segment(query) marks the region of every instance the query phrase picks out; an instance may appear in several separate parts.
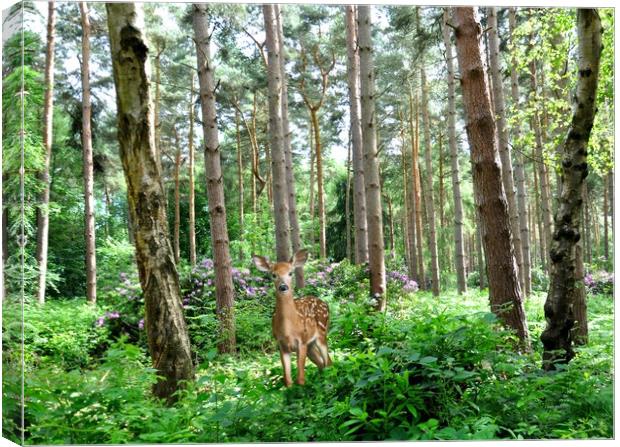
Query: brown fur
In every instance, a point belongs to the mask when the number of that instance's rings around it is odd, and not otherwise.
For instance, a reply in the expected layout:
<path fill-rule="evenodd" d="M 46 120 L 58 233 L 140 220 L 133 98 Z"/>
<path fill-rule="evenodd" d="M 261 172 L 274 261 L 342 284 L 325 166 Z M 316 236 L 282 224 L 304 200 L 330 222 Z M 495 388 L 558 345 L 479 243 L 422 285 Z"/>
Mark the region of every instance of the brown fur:
<path fill-rule="evenodd" d="M 284 371 L 284 380 L 286 387 L 291 386 L 290 353 L 296 352 L 298 369 L 297 384 L 305 384 L 305 362 L 306 356 L 321 369 L 332 364 L 328 353 L 327 334 L 329 323 L 329 308 L 325 302 L 313 296 L 307 296 L 297 300 L 293 298 L 292 282 L 294 269 L 303 265 L 307 258 L 307 250 L 298 251 L 290 262 L 280 262 L 271 264 L 265 257 L 254 255 L 253 260 L 259 270 L 271 273 L 274 280 L 276 291 L 276 306 L 272 321 L 272 332 L 278 344 Z M 287 290 L 279 290 L 284 284 Z"/>

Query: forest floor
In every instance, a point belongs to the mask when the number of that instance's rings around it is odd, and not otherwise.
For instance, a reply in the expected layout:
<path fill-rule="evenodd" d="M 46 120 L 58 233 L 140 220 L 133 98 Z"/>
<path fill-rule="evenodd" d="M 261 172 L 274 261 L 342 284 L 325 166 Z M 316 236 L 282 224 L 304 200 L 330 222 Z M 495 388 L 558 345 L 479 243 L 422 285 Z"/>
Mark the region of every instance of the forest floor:
<path fill-rule="evenodd" d="M 309 361 L 306 368 L 306 385 L 284 389 L 279 358 L 270 334 L 271 296 L 269 292 L 261 299 L 239 301 L 236 310 L 239 356 L 219 356 L 213 348 L 210 316 L 186 314 L 198 365 L 195 382 L 179 393 L 177 404 L 169 408 L 150 397 L 149 390 L 156 377 L 146 354 L 144 337 L 112 326 L 122 322 L 105 305 L 89 306 L 82 300 L 53 300 L 44 305 L 26 304 L 25 346 L 26 444 L 146 442 L 150 443 L 280 441 L 338 441 L 345 440 L 603 438 L 613 437 L 613 298 L 608 293 L 588 296 L 590 340 L 568 366 L 561 365 L 557 372 L 545 373 L 540 369 L 542 348 L 539 337 L 544 325 L 544 293 L 533 294 L 525 303 L 534 352 L 518 352 L 513 335 L 502 329 L 488 309 L 487 292 L 474 289 L 462 296 L 449 291 L 434 299 L 429 292 L 406 293 L 390 285 L 390 303 L 385 315 L 370 312 L 354 266 L 335 270 L 322 295 L 329 302 L 332 318 L 329 340 L 333 366 L 321 372 Z M 21 306 L 6 303 L 3 309 L 4 354 L 3 435 L 16 440 L 19 411 L 16 401 L 20 388 L 18 331 Z M 100 324 L 102 314 L 108 315 L 106 324 Z"/>

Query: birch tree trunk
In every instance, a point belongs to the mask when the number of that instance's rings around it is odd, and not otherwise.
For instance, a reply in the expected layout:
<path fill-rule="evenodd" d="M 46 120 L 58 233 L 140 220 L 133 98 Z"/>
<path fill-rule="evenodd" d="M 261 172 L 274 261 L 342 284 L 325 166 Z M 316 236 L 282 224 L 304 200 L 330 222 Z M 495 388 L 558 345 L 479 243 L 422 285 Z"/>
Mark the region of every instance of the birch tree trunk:
<path fill-rule="evenodd" d="M 361 120 L 363 148 L 365 165 L 364 175 L 366 196 L 369 255 L 370 281 L 370 291 L 376 302 L 376 310 L 384 311 L 386 304 L 385 292 L 386 288 L 384 248 L 383 227 L 379 169 L 376 142 L 376 122 L 374 98 L 374 73 L 373 50 L 371 36 L 371 27 L 370 6 L 358 6 L 358 28 L 359 32 L 358 41 L 360 58 L 361 90 Z"/>
<path fill-rule="evenodd" d="M 425 70 L 421 67 L 420 72 L 422 91 L 422 105 L 424 124 L 425 158 L 425 163 L 427 180 L 426 195 L 426 207 L 429 230 L 429 249 L 431 257 L 432 292 L 434 296 L 439 296 L 440 290 L 440 283 L 438 257 L 436 230 L 435 208 L 433 194 L 432 156 L 431 153 L 432 149 L 430 131 L 430 115 L 428 109 L 428 91 Z"/>
<path fill-rule="evenodd" d="M 189 196 L 188 200 L 189 212 L 189 250 L 190 264 L 192 267 L 196 265 L 196 242 L 195 219 L 195 192 L 194 169 L 195 160 L 194 147 L 194 72 L 191 76 L 190 87 L 189 116 L 189 133 L 188 137 L 189 167 Z"/>
<path fill-rule="evenodd" d="M 448 141 L 450 150 L 451 168 L 452 190 L 454 206 L 454 229 L 455 251 L 455 264 L 457 275 L 457 289 L 459 294 L 467 292 L 467 284 L 465 270 L 463 231 L 463 209 L 462 198 L 460 188 L 460 172 L 456 134 L 455 80 L 454 73 L 453 54 L 449 28 L 446 24 L 449 19 L 449 13 L 448 8 L 444 8 L 442 30 L 444 45 L 446 49 L 446 60 L 448 76 Z"/>
<path fill-rule="evenodd" d="M 194 4 L 193 11 L 193 24 L 197 54 L 197 64 L 205 148 L 204 152 L 206 185 L 214 260 L 216 299 L 216 310 L 220 326 L 218 345 L 218 352 L 236 353 L 236 345 L 234 311 L 234 290 L 232 280 L 232 271 L 227 224 L 223 178 L 217 123 L 214 72 L 210 54 L 210 39 L 208 9 L 206 4 Z"/>
<path fill-rule="evenodd" d="M 45 302 L 47 273 L 49 230 L 50 168 L 52 153 L 53 112 L 54 70 L 55 28 L 55 2 L 49 2 L 48 7 L 47 37 L 44 81 L 45 89 L 43 116 L 43 143 L 45 150 L 44 167 L 41 176 L 43 187 L 39 201 L 41 205 L 37 213 L 37 246 L 36 257 L 39 269 L 38 278 L 38 300 L 41 304 Z"/>
<path fill-rule="evenodd" d="M 288 85 L 285 67 L 286 62 L 285 60 L 284 41 L 282 20 L 280 7 L 276 5 L 276 16 L 280 57 L 280 67 L 282 83 L 282 120 L 283 146 L 285 158 L 285 163 L 286 179 L 288 195 L 288 211 L 290 226 L 290 232 L 292 252 L 295 253 L 301 249 L 301 241 L 300 230 L 296 208 L 296 191 L 292 153 L 291 146 L 291 133 L 289 129 L 288 108 Z M 304 288 L 304 279 L 303 266 L 295 268 L 295 284 L 297 288 Z"/>
<path fill-rule="evenodd" d="M 581 192 L 588 174 L 587 147 L 596 111 L 595 102 L 599 70 L 599 64 L 602 47 L 601 41 L 602 29 L 598 12 L 593 9 L 577 9 L 578 63 L 578 75 L 571 124 L 562 148 L 562 163 L 561 192 L 550 254 L 551 264 L 550 269 L 551 283 L 544 309 L 547 325 L 540 338 L 544 346 L 543 359 L 543 369 L 554 370 L 556 362 L 569 362 L 574 355 L 572 347 L 572 330 L 575 319 L 575 296 L 578 286 L 576 279 L 576 246 L 580 239 L 579 224 L 579 216 L 583 203 Z"/>
<path fill-rule="evenodd" d="M 154 141 L 153 113 L 149 89 L 150 68 L 148 64 L 148 50 L 144 33 L 144 18 L 141 5 L 133 3 L 106 3 L 114 79 L 116 89 L 118 116 L 118 135 L 121 159 L 127 185 L 128 201 L 136 250 L 136 257 L 141 285 L 145 300 L 145 324 L 150 352 L 154 366 L 162 377 L 154 386 L 154 395 L 173 401 L 172 395 L 179 388 L 181 380 L 193 380 L 193 369 L 188 336 L 181 303 L 179 283 L 168 234 L 165 194 L 161 178 L 161 162 L 156 156 Z"/>
<path fill-rule="evenodd" d="M 366 202 L 364 174 L 364 162 L 362 144 L 362 134 L 360 117 L 361 113 L 360 94 L 360 72 L 359 49 L 357 42 L 357 11 L 354 5 L 345 6 L 346 18 L 347 64 L 347 74 L 350 110 L 350 125 L 352 137 L 352 153 L 354 176 L 354 191 L 353 200 L 355 231 L 355 264 L 361 264 L 368 261 L 368 240 L 366 216 Z"/>
<path fill-rule="evenodd" d="M 498 31 L 497 8 L 488 7 L 488 25 L 491 29 L 489 35 L 490 69 L 492 81 L 495 118 L 498 134 L 499 150 L 502 167 L 502 179 L 507 198 L 513 243 L 521 289 L 525 291 L 524 266 L 519 219 L 513 176 L 512 158 L 507 129 L 502 76 L 500 69 L 500 42 Z"/>
<path fill-rule="evenodd" d="M 271 159 L 273 186 L 273 203 L 275 222 L 276 255 L 278 261 L 290 261 L 290 240 L 288 194 L 286 180 L 286 164 L 282 131 L 282 99 L 281 56 L 276 17 L 277 11 L 275 5 L 263 5 L 264 22 L 266 34 L 266 44 L 268 53 L 269 127 L 269 143 L 271 151 Z"/>
<path fill-rule="evenodd" d="M 531 265 L 530 240 L 528 220 L 527 199 L 527 191 L 525 181 L 524 158 L 523 153 L 518 153 L 515 158 L 515 176 L 517 192 L 517 203 L 520 239 L 521 241 L 522 267 L 519 271 L 523 282 L 523 289 L 526 296 L 529 296 L 531 292 Z M 518 110 L 520 104 L 519 99 L 517 64 L 515 52 L 512 52 L 511 67 L 511 91 L 513 110 Z M 509 17 L 510 39 L 514 46 L 515 44 L 513 37 L 513 33 L 516 26 L 516 15 L 515 8 L 509 8 Z M 520 137 L 520 126 L 517 122 L 513 129 L 513 141 L 518 141 Z"/>
<path fill-rule="evenodd" d="M 90 24 L 88 7 L 86 2 L 80 2 L 79 6 L 82 20 L 82 65 L 81 69 L 82 87 L 82 130 L 83 164 L 84 195 L 85 211 L 85 256 L 86 278 L 86 297 L 88 302 L 92 304 L 96 303 L 96 264 L 95 229 L 93 156 L 91 124 L 90 75 L 89 71 L 90 53 Z"/>
<path fill-rule="evenodd" d="M 453 8 L 457 54 L 462 82 L 463 101 L 467 118 L 467 135 L 470 142 L 475 201 L 480 214 L 481 231 L 488 271 L 490 301 L 492 311 L 509 327 L 515 330 L 523 346 L 527 351 L 530 347 L 529 336 L 519 282 L 510 229 L 510 223 L 507 203 L 501 176 L 501 165 L 496 141 L 496 132 L 479 41 L 481 29 L 480 24 L 476 21 L 474 9 L 470 7 Z"/>

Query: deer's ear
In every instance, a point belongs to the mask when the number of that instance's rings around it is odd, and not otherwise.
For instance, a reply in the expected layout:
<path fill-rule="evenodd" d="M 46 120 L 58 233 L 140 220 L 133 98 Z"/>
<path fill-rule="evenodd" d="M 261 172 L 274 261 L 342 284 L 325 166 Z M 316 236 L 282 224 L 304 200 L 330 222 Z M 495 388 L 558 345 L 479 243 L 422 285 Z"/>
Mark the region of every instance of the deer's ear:
<path fill-rule="evenodd" d="M 268 260 L 268 259 L 262 256 L 253 254 L 252 257 L 253 261 L 255 265 L 260 271 L 267 272 L 271 271 L 271 265 Z"/>
<path fill-rule="evenodd" d="M 302 267 L 304 265 L 308 258 L 308 252 L 305 248 L 296 252 L 291 261 L 292 265 L 293 264 L 294 268 Z"/>

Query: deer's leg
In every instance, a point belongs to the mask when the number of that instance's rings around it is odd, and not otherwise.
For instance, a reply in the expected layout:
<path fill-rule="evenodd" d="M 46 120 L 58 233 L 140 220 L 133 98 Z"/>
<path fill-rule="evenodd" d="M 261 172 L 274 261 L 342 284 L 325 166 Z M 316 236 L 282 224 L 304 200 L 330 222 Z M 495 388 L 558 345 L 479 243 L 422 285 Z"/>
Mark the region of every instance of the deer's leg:
<path fill-rule="evenodd" d="M 307 354 L 311 361 L 316 364 L 319 368 L 319 369 L 323 369 L 325 366 L 321 352 L 316 341 L 314 342 L 308 347 Z"/>
<path fill-rule="evenodd" d="M 318 349 L 319 349 L 325 366 L 329 366 L 333 363 L 332 362 L 329 356 L 327 341 L 326 337 L 321 337 L 317 342 Z"/>
<path fill-rule="evenodd" d="M 290 352 L 286 352 L 280 347 L 280 353 L 281 361 L 283 369 L 284 377 L 284 382 L 286 387 L 290 387 L 292 385 L 291 372 L 291 363 Z"/>
<path fill-rule="evenodd" d="M 298 368 L 297 383 L 304 386 L 305 380 L 305 364 L 307 353 L 307 346 L 303 343 L 299 343 L 298 347 L 297 356 L 297 366 Z"/>

